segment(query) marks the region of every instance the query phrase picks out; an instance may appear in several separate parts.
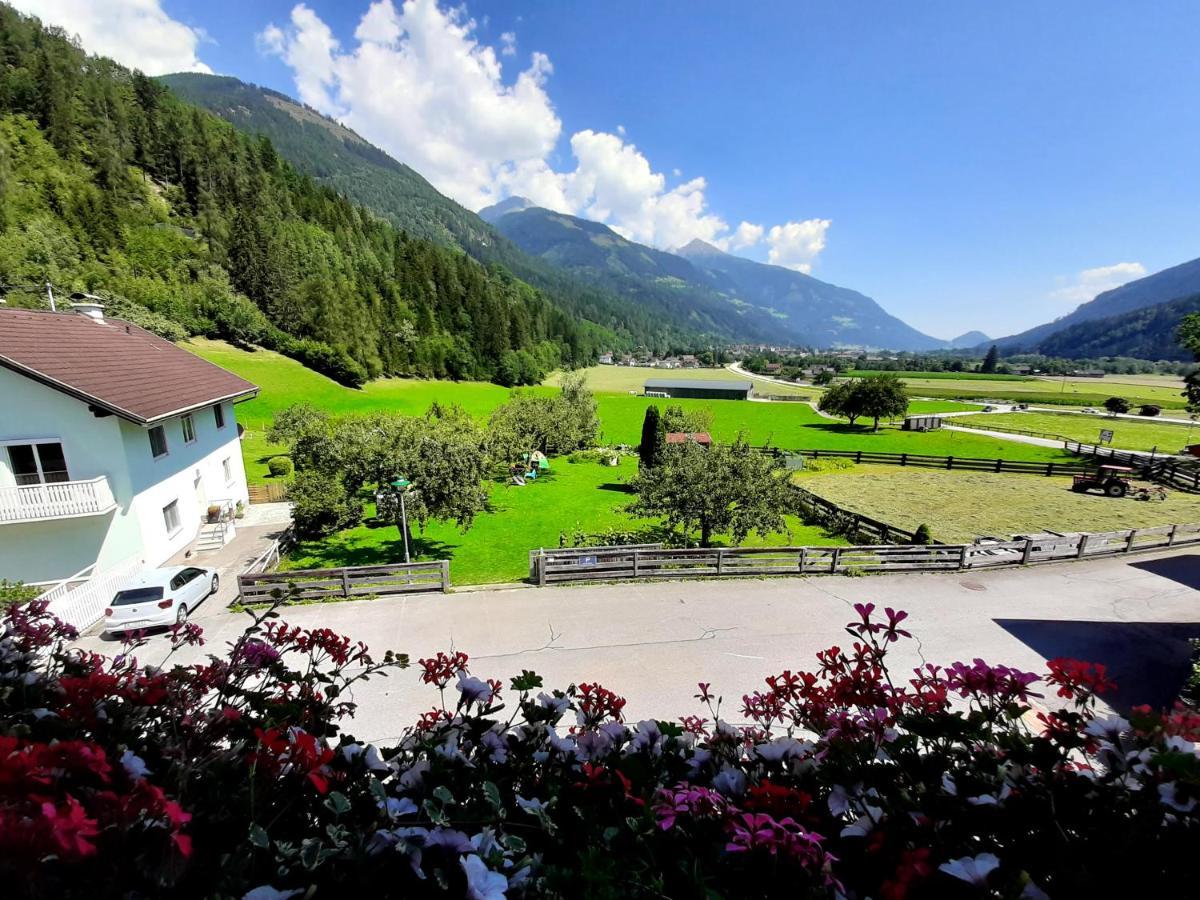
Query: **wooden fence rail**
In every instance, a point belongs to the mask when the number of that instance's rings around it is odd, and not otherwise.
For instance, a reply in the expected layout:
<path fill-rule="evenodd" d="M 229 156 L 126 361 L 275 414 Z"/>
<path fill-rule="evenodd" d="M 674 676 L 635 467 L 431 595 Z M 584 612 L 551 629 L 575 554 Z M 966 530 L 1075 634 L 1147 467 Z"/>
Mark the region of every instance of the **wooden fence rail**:
<path fill-rule="evenodd" d="M 346 599 L 372 595 L 380 596 L 434 590 L 447 591 L 449 587 L 449 560 L 402 564 L 301 570 L 273 573 L 242 575 L 238 577 L 240 602 L 246 604 L 274 602 L 273 592 L 277 590 L 296 600 Z"/>
<path fill-rule="evenodd" d="M 771 453 L 779 456 L 796 455 L 811 459 L 830 458 L 852 459 L 857 463 L 871 463 L 952 470 L 1036 474 L 1049 476 L 1081 474 L 1094 471 L 1095 465 L 1076 463 L 1019 461 L 1002 459 L 944 456 L 852 450 L 794 449 L 762 448 L 761 452 Z"/>
<path fill-rule="evenodd" d="M 537 560 L 540 555 L 547 553 L 552 553 L 560 557 L 580 556 L 578 557 L 611 554 L 616 548 L 623 552 L 635 549 L 644 550 L 654 550 L 663 548 L 663 543 L 645 543 L 641 544 L 590 546 L 581 547 L 561 548 L 554 550 L 549 550 L 542 548 L 529 550 L 529 576 L 531 580 L 536 580 L 538 575 L 537 566 Z"/>
<path fill-rule="evenodd" d="M 596 552 L 581 555 L 550 550 L 542 551 L 535 556 L 536 582 L 541 586 L 558 582 L 669 578 L 830 574 L 853 572 L 950 571 L 1047 562 L 1153 550 L 1200 543 L 1200 522 L 1112 532 L 1033 536 L 1015 540 L 953 545 L 871 545 L 840 547 L 800 547 L 665 549 L 640 549 L 625 547 L 594 548 Z"/>
<path fill-rule="evenodd" d="M 798 505 L 807 512 L 817 511 L 842 517 L 851 522 L 848 533 L 852 535 L 859 534 L 874 539 L 881 544 L 916 543 L 916 536 L 914 532 L 841 507 L 835 503 L 796 485 L 791 486 Z"/>

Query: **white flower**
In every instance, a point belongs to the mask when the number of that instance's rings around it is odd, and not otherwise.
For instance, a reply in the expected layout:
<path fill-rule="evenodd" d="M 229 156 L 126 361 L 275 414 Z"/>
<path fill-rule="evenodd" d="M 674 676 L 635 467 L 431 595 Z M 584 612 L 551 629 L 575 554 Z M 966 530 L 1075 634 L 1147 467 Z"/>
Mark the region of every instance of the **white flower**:
<path fill-rule="evenodd" d="M 1115 739 L 1122 733 L 1130 730 L 1132 726 L 1128 720 L 1118 716 L 1114 716 L 1104 719 L 1094 719 L 1086 726 L 1085 733 L 1093 737 Z"/>
<path fill-rule="evenodd" d="M 557 716 L 561 716 L 569 707 L 569 700 L 564 697 L 556 697 L 540 692 L 536 699 L 540 706 L 545 709 L 552 712 Z"/>
<path fill-rule="evenodd" d="M 508 752 L 507 745 L 503 737 L 495 731 L 488 731 L 483 734 L 480 741 L 481 745 L 489 751 L 489 757 L 492 762 L 502 764 L 506 762 L 508 758 Z"/>
<path fill-rule="evenodd" d="M 663 736 L 656 720 L 643 720 L 637 724 L 635 736 L 627 748 L 627 752 L 632 753 L 648 750 L 655 756 L 661 755 Z"/>
<path fill-rule="evenodd" d="M 285 900 L 301 893 L 301 889 L 296 889 L 281 891 L 269 885 L 262 885 L 249 891 L 244 894 L 242 900 Z"/>
<path fill-rule="evenodd" d="M 430 763 L 426 760 L 420 760 L 412 765 L 409 769 L 399 775 L 399 784 L 403 789 L 410 790 L 420 784 L 430 769 Z"/>
<path fill-rule="evenodd" d="M 468 881 L 466 896 L 474 900 L 504 900 L 508 886 L 508 882 L 504 875 L 488 869 L 480 857 L 472 853 L 463 859 L 461 864 Z"/>
<path fill-rule="evenodd" d="M 756 745 L 755 751 L 759 758 L 767 762 L 777 762 L 806 755 L 812 748 L 813 744 L 791 737 L 781 737 L 769 742 Z"/>
<path fill-rule="evenodd" d="M 464 701 L 468 703 L 485 703 L 490 700 L 493 692 L 492 687 L 480 679 L 462 672 L 458 677 L 457 688 L 462 695 Z"/>
<path fill-rule="evenodd" d="M 1177 735 L 1173 735 L 1166 738 L 1165 745 L 1166 750 L 1196 755 L 1200 750 L 1200 746 Z"/>
<path fill-rule="evenodd" d="M 957 787 L 953 779 L 948 773 L 944 773 L 942 779 L 941 785 L 944 792 L 952 796 L 957 796 Z"/>
<path fill-rule="evenodd" d="M 964 857 L 941 864 L 938 869 L 954 877 L 976 886 L 984 886 L 990 873 L 999 866 L 999 859 L 992 853 L 983 853 L 973 857 Z"/>
<path fill-rule="evenodd" d="M 1158 789 L 1160 800 L 1165 806 L 1180 812 L 1191 812 L 1196 806 L 1196 800 L 1193 798 L 1189 798 L 1186 803 L 1182 802 L 1179 797 L 1176 785 L 1172 782 L 1159 784 Z"/>
<path fill-rule="evenodd" d="M 535 814 L 544 810 L 546 806 L 545 802 L 538 798 L 526 799 L 518 795 L 515 802 L 519 808 L 528 812 Z"/>
<path fill-rule="evenodd" d="M 149 773 L 148 767 L 142 759 L 129 750 L 126 750 L 121 757 L 120 762 L 122 766 L 131 778 L 138 780 L 145 778 Z"/>
<path fill-rule="evenodd" d="M 740 797 L 746 790 L 746 776 L 741 770 L 726 768 L 715 776 L 712 783 L 714 789 L 727 796 Z"/>
<path fill-rule="evenodd" d="M 367 768 L 372 771 L 386 771 L 390 768 L 380 757 L 378 749 L 373 745 L 365 745 L 357 743 L 345 745 L 342 749 L 343 756 L 349 763 L 362 754 Z"/>
<path fill-rule="evenodd" d="M 841 837 L 850 837 L 854 836 L 863 837 L 867 836 L 880 821 L 884 818 L 882 809 L 868 804 L 864 804 L 864 813 L 856 819 L 854 823 L 847 826 L 841 832 Z"/>
<path fill-rule="evenodd" d="M 828 800 L 829 809 L 832 815 L 840 817 L 848 812 L 850 807 L 850 797 L 846 788 L 840 785 L 834 785 L 830 793 Z"/>
<path fill-rule="evenodd" d="M 419 810 L 414 801 L 406 797 L 399 798 L 393 797 L 387 797 L 382 806 L 389 818 L 395 819 L 401 816 L 414 814 Z"/>

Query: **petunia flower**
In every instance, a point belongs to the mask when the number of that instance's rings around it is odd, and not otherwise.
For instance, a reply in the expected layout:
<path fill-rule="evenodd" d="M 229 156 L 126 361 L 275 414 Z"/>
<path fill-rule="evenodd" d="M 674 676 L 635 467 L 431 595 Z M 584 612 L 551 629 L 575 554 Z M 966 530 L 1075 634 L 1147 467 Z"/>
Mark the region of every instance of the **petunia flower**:
<path fill-rule="evenodd" d="M 992 853 L 983 853 L 973 857 L 963 857 L 941 864 L 939 870 L 968 883 L 980 887 L 985 886 L 989 875 L 999 866 L 1000 860 Z"/>

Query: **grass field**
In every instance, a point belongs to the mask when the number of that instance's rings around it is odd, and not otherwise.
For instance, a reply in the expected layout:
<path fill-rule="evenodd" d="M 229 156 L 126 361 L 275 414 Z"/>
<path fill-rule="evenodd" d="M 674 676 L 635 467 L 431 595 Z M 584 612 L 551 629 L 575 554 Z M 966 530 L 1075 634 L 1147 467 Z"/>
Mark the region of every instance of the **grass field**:
<path fill-rule="evenodd" d="M 906 380 L 939 381 L 1024 381 L 1030 380 L 1030 376 L 994 374 L 986 374 L 971 372 L 910 372 L 886 370 L 856 370 L 847 371 L 846 375 L 850 377 L 862 377 L 879 374 L 894 374 Z"/>
<path fill-rule="evenodd" d="M 1113 430 L 1112 446 L 1123 449 L 1148 451 L 1155 448 L 1168 454 L 1179 451 L 1187 441 L 1189 426 L 1158 421 L 1109 417 L 1100 415 L 1060 414 L 1031 411 L 966 417 L 970 424 L 984 426 L 990 424 L 1008 428 L 1015 428 L 1057 434 L 1075 440 L 1091 443 L 1097 443 L 1101 429 Z M 1190 431 L 1194 437 L 1200 433 L 1200 429 Z"/>
<path fill-rule="evenodd" d="M 636 457 L 624 457 L 617 468 L 602 466 L 593 461 L 571 463 L 564 459 L 552 460 L 552 475 L 521 488 L 496 483 L 491 487 L 490 510 L 477 518 L 470 530 L 464 533 L 451 524 L 431 523 L 424 533 L 414 533 L 417 559 L 450 559 L 453 584 L 509 583 L 527 577 L 529 548 L 558 547 L 560 534 L 582 530 L 588 534 L 611 529 L 647 532 L 647 541 L 660 539 L 654 521 L 634 519 L 622 510 L 634 499 L 624 486 L 637 470 Z M 320 540 L 301 543 L 288 558 L 285 569 L 387 563 L 403 560 L 403 543 L 396 525 L 371 522 Z M 840 538 L 827 536 L 819 527 L 807 526 L 788 516 L 789 532 L 760 539 L 752 535 L 746 545 L 832 545 L 846 543 Z M 729 544 L 727 538 L 714 541 Z"/>
<path fill-rule="evenodd" d="M 965 377 L 942 377 L 959 373 L 925 373 L 923 377 L 901 376 L 914 396 L 995 400 L 1076 406 L 1102 406 L 1105 399 L 1112 396 L 1122 396 L 1134 404 L 1153 403 L 1168 408 L 1183 408 L 1182 380 L 1173 376 L 1109 376 L 1102 379 L 1079 378 L 1071 379 L 1010 376 L 985 377 L 969 374 Z"/>
<path fill-rule="evenodd" d="M 778 384 L 739 375 L 725 368 L 676 369 L 668 370 L 645 367 L 607 366 L 595 366 L 581 370 L 586 377 L 588 386 L 596 393 L 612 393 L 627 394 L 633 391 L 641 393 L 647 380 L 654 378 L 739 382 L 752 381 L 756 395 L 763 396 L 771 394 L 817 398 L 821 392 L 818 388 Z M 556 373 L 547 378 L 546 384 L 557 385 L 563 373 Z"/>
<path fill-rule="evenodd" d="M 840 471 L 799 477 L 798 482 L 805 488 L 844 507 L 910 530 L 927 523 L 936 539 L 946 542 L 965 542 L 982 535 L 1004 537 L 1050 529 L 1056 531 L 1102 531 L 1200 521 L 1200 496 L 1172 491 L 1165 502 L 1147 502 L 1071 492 L 1069 478 L 1006 474 L 968 473 L 862 465 Z"/>
<path fill-rule="evenodd" d="M 688 408 L 710 408 L 713 413 L 712 435 L 719 441 L 732 440 L 741 432 L 753 443 L 796 449 L 863 449 L 987 458 L 1046 460 L 1064 458 L 1060 451 L 959 432 L 905 432 L 887 425 L 875 434 L 866 426 L 854 427 L 822 418 L 807 403 L 653 399 L 621 393 L 597 394 L 604 443 L 633 445 L 639 441 L 642 422 L 647 405 L 671 403 Z M 509 397 L 510 390 L 491 384 L 403 379 L 380 379 L 359 390 L 347 389 L 281 355 L 265 350 L 245 351 L 221 342 L 196 340 L 184 345 L 206 358 L 260 385 L 260 396 L 237 406 L 238 420 L 247 429 L 242 448 L 249 481 L 256 484 L 269 481 L 266 464 L 269 457 L 284 450 L 269 444 L 264 436 L 276 412 L 296 402 L 309 402 L 336 415 L 386 410 L 410 414 L 422 413 L 434 400 L 457 403 L 481 419 Z M 939 411 L 943 408 L 964 409 L 961 404 L 916 402 L 913 411 Z M 532 389 L 551 392 L 550 386 Z"/>

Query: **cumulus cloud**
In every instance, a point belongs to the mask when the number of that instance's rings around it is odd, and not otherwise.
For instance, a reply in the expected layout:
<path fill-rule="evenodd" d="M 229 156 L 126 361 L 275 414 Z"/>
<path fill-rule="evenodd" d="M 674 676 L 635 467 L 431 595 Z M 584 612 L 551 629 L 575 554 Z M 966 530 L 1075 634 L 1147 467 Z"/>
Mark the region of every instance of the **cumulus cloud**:
<path fill-rule="evenodd" d="M 825 247 L 826 241 L 826 234 L 831 224 L 830 219 L 809 219 L 774 226 L 767 232 L 766 241 L 769 247 L 768 261 L 773 264 L 782 266 L 806 273 L 811 273 L 813 262 Z"/>
<path fill-rule="evenodd" d="M 211 73 L 211 69 L 198 58 L 197 46 L 208 38 L 203 31 L 173 19 L 162 9 L 160 0 L 8 0 L 18 10 L 36 16 L 45 24 L 61 27 L 69 34 L 77 36 L 82 47 L 90 53 L 110 57 L 125 65 L 152 75 L 183 71 Z"/>
<path fill-rule="evenodd" d="M 503 65 L 519 65 L 516 32 L 501 33 L 498 52 L 480 41 L 477 24 L 462 7 L 442 9 L 436 0 L 407 0 L 399 7 L 390 0 L 375 0 L 360 19 L 352 46 L 342 46 L 326 23 L 303 2 L 293 8 L 287 24 L 270 24 L 257 36 L 261 50 L 280 57 L 291 68 L 301 100 L 341 121 L 425 175 L 439 189 L 469 208 L 479 208 L 511 195 L 525 196 L 537 205 L 603 222 L 627 238 L 665 248 L 677 247 L 697 237 L 723 248 L 740 249 L 758 244 L 767 234 L 773 263 L 810 268 L 823 246 L 827 219 L 787 224 L 770 229 L 745 221 L 734 230 L 706 204 L 707 180 L 698 176 L 685 181 L 676 167 L 671 178 L 655 169 L 619 124 L 615 133 L 585 129 L 569 136 L 571 162 L 552 165 L 563 127 L 546 88 L 554 68 L 546 54 L 531 52 L 514 79 Z"/>
<path fill-rule="evenodd" d="M 1050 296 L 1054 299 L 1077 304 L 1089 301 L 1099 294 L 1146 275 L 1147 271 L 1144 265 L 1139 262 L 1121 262 L 1115 264 L 1086 269 L 1078 273 L 1072 281 L 1051 292 Z"/>

